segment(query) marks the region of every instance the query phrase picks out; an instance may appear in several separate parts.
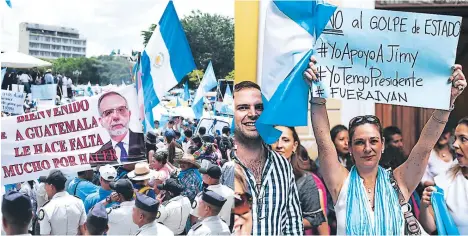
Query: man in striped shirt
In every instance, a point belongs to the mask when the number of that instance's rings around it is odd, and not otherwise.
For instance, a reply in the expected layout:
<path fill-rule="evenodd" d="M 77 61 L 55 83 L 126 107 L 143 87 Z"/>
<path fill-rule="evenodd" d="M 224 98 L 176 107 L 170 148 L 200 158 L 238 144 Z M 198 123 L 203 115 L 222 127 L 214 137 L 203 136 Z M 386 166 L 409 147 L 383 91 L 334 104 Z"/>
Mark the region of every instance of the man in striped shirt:
<path fill-rule="evenodd" d="M 235 139 L 237 150 L 234 159 L 242 168 L 246 174 L 250 192 L 253 198 L 252 211 L 252 220 L 253 224 L 252 235 L 303 235 L 302 213 L 292 167 L 288 161 L 263 142 L 255 126 L 255 122 L 259 117 L 263 110 L 263 103 L 260 88 L 257 84 L 247 81 L 235 85 L 234 94 L 234 101 L 235 109 L 234 113 L 235 129 Z"/>

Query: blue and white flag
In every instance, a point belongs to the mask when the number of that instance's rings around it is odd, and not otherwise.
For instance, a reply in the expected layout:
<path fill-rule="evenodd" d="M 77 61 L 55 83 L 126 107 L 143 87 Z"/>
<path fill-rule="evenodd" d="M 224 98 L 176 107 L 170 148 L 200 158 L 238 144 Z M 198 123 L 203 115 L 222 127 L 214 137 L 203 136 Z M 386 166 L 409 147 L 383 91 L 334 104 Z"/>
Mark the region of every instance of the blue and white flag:
<path fill-rule="evenodd" d="M 184 31 L 177 15 L 173 2 L 169 1 L 146 47 L 141 56 L 142 81 L 145 115 L 147 120 L 152 114 L 152 109 L 159 104 L 166 93 L 180 82 L 184 76 L 196 68 L 189 44 Z M 149 124 L 154 128 L 154 123 L 150 120 Z"/>
<path fill-rule="evenodd" d="M 176 99 L 176 107 L 178 107 L 182 106 L 181 101 L 180 103 L 180 99 L 178 96 Z"/>
<path fill-rule="evenodd" d="M 184 101 L 188 101 L 190 99 L 189 84 L 188 82 L 190 81 L 187 80 L 184 86 L 184 98 L 183 96 Z"/>
<path fill-rule="evenodd" d="M 318 1 L 261 1 L 259 36 L 257 74 L 264 99 L 264 110 L 256 124 L 257 129 L 265 142 L 270 144 L 276 141 L 282 133 L 273 128 L 275 125 L 290 126 L 306 126 L 308 106 L 307 101 L 309 88 L 303 79 L 302 75 L 308 64 L 316 39 L 318 38 L 337 7 Z M 292 113 L 296 114 L 290 117 Z"/>
<path fill-rule="evenodd" d="M 4 77 L 6 73 L 7 68 L 3 68 L 2 70 L 1 68 L 0 84 L 0 86 L 3 82 Z"/>
<path fill-rule="evenodd" d="M 233 96 L 229 86 L 228 84 L 226 87 L 226 89 L 223 99 L 223 103 L 226 104 L 233 104 Z"/>
<path fill-rule="evenodd" d="M 198 88 L 194 99 L 193 102 L 192 108 L 197 119 L 203 116 L 203 112 L 204 98 L 206 93 L 212 91 L 210 90 L 214 88 L 217 86 L 217 82 L 212 65 L 211 60 L 205 72 L 202 80 Z"/>
<path fill-rule="evenodd" d="M 12 0 L 5 0 L 7 5 L 11 8 L 12 8 L 11 1 Z"/>

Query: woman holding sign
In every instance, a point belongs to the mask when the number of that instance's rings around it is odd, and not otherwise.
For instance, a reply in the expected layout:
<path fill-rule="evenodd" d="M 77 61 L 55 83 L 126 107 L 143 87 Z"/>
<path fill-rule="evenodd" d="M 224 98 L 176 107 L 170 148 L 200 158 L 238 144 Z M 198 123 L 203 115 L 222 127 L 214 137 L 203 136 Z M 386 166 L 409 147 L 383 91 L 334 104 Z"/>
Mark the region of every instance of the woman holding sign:
<path fill-rule="evenodd" d="M 412 214 L 407 203 L 412 193 L 416 188 L 423 175 L 427 165 L 430 152 L 440 136 L 449 117 L 450 111 L 436 110 L 426 124 L 417 143 L 404 163 L 390 173 L 379 166 L 379 161 L 384 150 L 384 140 L 382 136 L 382 127 L 378 118 L 374 116 L 359 116 L 352 119 L 349 124 L 350 152 L 355 164 L 349 172 L 338 161 L 337 153 L 329 132 L 329 124 L 326 106 L 326 100 L 322 98 L 311 98 L 311 116 L 313 128 L 318 148 L 318 157 L 321 164 L 321 172 L 332 197 L 338 222 L 337 235 L 387 235 L 420 234 L 422 230 L 416 219 Z M 451 91 L 451 110 L 456 99 L 466 87 L 467 83 L 459 65 L 454 65 L 452 75 L 449 80 L 452 84 Z M 304 76 L 308 82 L 317 81 L 317 68 L 313 56 Z"/>

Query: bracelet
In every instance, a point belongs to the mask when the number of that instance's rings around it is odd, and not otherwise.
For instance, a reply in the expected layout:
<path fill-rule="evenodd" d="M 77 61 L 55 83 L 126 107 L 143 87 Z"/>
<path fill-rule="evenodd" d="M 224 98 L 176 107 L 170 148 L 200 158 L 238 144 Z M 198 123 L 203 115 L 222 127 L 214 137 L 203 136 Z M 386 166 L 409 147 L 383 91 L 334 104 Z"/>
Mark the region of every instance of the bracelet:
<path fill-rule="evenodd" d="M 308 102 L 311 104 L 321 105 L 325 105 L 326 103 L 326 99 L 323 99 L 323 101 L 317 102 L 313 100 L 313 98 Z"/>

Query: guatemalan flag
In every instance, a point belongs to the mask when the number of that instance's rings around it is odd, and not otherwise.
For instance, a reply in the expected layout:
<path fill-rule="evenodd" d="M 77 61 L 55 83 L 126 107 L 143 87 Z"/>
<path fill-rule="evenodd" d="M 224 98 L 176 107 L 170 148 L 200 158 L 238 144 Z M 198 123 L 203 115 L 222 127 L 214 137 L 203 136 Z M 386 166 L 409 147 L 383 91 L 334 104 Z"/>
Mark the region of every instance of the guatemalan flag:
<path fill-rule="evenodd" d="M 280 138 L 281 132 L 273 128 L 275 125 L 290 126 L 307 126 L 308 98 L 308 87 L 303 78 L 303 72 L 307 68 L 310 56 L 313 55 L 313 49 L 316 39 L 318 38 L 336 9 L 336 6 L 327 4 L 322 1 L 260 1 L 260 11 L 259 30 L 257 76 L 261 87 L 264 100 L 264 111 L 256 123 L 257 129 L 265 142 L 271 144 Z"/>
<path fill-rule="evenodd" d="M 184 86 L 184 98 L 183 96 L 184 101 L 188 101 L 190 99 L 189 84 L 188 82 L 190 81 L 187 80 Z"/>
<path fill-rule="evenodd" d="M 152 119 L 153 115 L 152 109 L 159 104 L 165 94 L 182 80 L 184 76 L 196 68 L 189 44 L 175 9 L 173 2 L 169 1 L 144 51 L 142 52 L 141 59 L 142 85 L 144 100 L 145 119 L 150 119 L 145 123 L 154 128 L 154 124 Z"/>
<path fill-rule="evenodd" d="M 196 118 L 198 119 L 203 116 L 203 112 L 204 98 L 206 93 L 217 86 L 217 82 L 212 65 L 211 60 L 205 72 L 202 80 L 196 92 L 192 107 L 193 110 Z"/>

